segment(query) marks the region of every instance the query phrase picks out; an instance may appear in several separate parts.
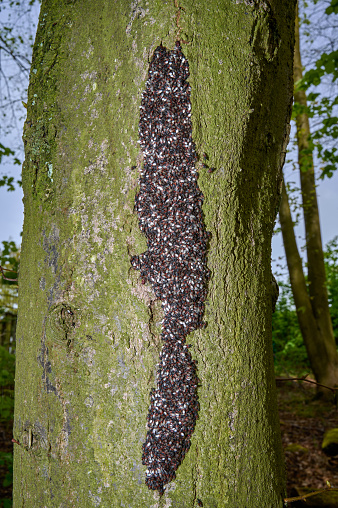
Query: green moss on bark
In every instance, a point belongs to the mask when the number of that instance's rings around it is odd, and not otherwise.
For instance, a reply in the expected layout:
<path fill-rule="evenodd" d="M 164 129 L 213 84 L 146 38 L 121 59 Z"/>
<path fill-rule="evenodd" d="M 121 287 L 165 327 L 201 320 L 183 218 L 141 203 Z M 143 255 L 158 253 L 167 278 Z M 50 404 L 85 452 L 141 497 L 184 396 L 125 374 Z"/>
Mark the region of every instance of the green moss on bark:
<path fill-rule="evenodd" d="M 270 328 L 270 245 L 279 178 L 278 165 L 291 93 L 293 14 L 290 2 L 273 2 L 270 11 L 236 2 L 179 2 L 153 1 L 128 4 L 120 0 L 111 5 L 100 1 L 59 2 L 43 1 L 33 57 L 25 131 L 26 157 L 23 173 L 25 215 L 20 284 L 16 388 L 15 439 L 30 444 L 16 447 L 14 505 L 19 506 L 153 506 L 194 507 L 199 497 L 205 507 L 280 507 L 284 485 L 273 376 Z M 138 143 L 139 106 L 151 55 L 160 42 L 172 48 L 179 33 L 191 68 L 193 135 L 199 153 L 206 152 L 215 173 L 200 172 L 199 184 L 204 194 L 205 223 L 212 235 L 208 263 L 212 271 L 206 315 L 208 329 L 191 335 L 194 357 L 198 359 L 201 411 L 189 452 L 162 500 L 146 488 L 140 450 L 145 436 L 150 387 L 154 386 L 162 311 L 151 290 L 130 267 L 130 256 L 145 251 L 146 245 L 133 209 L 139 170 L 142 161 Z M 275 25 L 281 40 L 271 50 Z"/>

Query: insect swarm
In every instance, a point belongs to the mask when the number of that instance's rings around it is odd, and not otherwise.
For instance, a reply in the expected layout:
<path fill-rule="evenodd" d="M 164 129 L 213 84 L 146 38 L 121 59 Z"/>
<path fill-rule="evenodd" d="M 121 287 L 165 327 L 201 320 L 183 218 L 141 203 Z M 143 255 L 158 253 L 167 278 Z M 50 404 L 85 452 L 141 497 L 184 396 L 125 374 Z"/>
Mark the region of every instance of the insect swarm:
<path fill-rule="evenodd" d="M 142 463 L 147 466 L 146 483 L 148 487 L 163 494 L 165 485 L 175 478 L 175 472 L 189 449 L 199 410 L 197 391 L 198 380 L 196 367 L 185 341 L 188 333 L 203 326 L 204 303 L 206 296 L 206 285 L 209 275 L 205 260 L 208 235 L 203 225 L 202 210 L 203 196 L 197 185 L 195 163 L 197 159 L 192 134 L 190 92 L 188 63 L 182 52 L 180 43 L 176 42 L 175 48 L 171 51 L 161 46 L 157 47 L 150 64 L 148 77 L 140 108 L 139 136 L 144 158 L 144 166 L 141 170 L 140 189 L 135 199 L 135 208 L 138 214 L 140 229 L 146 234 L 148 251 L 131 259 L 132 266 L 140 271 L 142 279 L 150 283 L 157 297 L 161 300 L 164 313 L 161 337 L 164 343 L 161 351 L 157 374 L 157 388 L 151 391 L 151 401 L 147 420 L 148 430 L 143 448 Z"/>

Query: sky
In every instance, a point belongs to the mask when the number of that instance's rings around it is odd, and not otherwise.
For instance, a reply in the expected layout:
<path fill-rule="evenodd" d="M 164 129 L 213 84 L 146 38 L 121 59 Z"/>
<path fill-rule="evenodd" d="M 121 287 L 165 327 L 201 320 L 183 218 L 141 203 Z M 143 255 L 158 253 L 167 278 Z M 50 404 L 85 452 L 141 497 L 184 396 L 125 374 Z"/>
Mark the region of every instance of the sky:
<path fill-rule="evenodd" d="M 22 189 L 16 186 L 16 191 L 8 192 L 4 187 L 0 187 L 0 242 L 7 240 L 14 240 L 17 245 L 21 244 L 21 235 L 24 213 L 22 200 L 23 196 Z M 320 180 L 317 188 L 323 245 L 338 235 L 338 173 L 330 179 Z M 13 120 L 14 128 L 8 137 L 4 129 L 0 127 L 0 143 L 10 147 L 14 146 L 18 149 L 17 156 L 23 161 L 22 129 L 25 116 L 25 110 L 21 103 L 21 99 L 25 101 L 23 90 L 22 75 L 17 80 L 13 79 L 13 96 L 16 110 Z M 276 275 L 277 280 L 287 280 L 287 270 L 281 233 L 274 235 L 272 242 L 272 270 Z M 29 30 L 33 39 L 38 17 L 39 7 L 37 3 L 31 12 L 23 17 L 20 12 L 20 18 Z M 7 159 L 6 164 L 0 163 L 0 178 L 5 174 L 13 176 L 15 180 L 20 179 L 21 168 L 17 165 L 13 166 Z M 294 170 L 291 163 L 284 166 L 285 181 L 293 182 L 299 187 L 299 178 L 297 166 Z M 301 217 L 299 223 L 295 230 L 299 247 L 304 244 L 304 224 Z M 6 83 L 0 79 L 1 94 L 0 99 L 0 106 L 5 103 L 6 91 Z M 0 16 L 0 27 L 6 25 L 7 18 L 9 11 L 1 11 Z M 6 65 L 5 55 L 2 52 L 1 66 Z M 304 52 L 305 56 L 303 65 L 311 55 Z M 315 45 L 321 42 L 316 37 Z M 287 160 L 293 155 L 288 154 Z M 12 72 L 15 74 L 15 64 Z M 8 59 L 7 65 L 11 65 Z M 296 132 L 293 127 L 292 133 Z M 296 157 L 296 152 L 293 156 Z"/>
<path fill-rule="evenodd" d="M 2 38 L 14 36 L 16 38 L 21 37 L 23 42 L 17 50 L 14 46 L 14 60 L 4 49 L 0 49 L 0 63 L 1 67 L 0 80 L 0 143 L 6 147 L 13 149 L 17 158 L 24 160 L 22 136 L 23 124 L 27 113 L 21 101 L 26 101 L 31 53 L 30 45 L 34 40 L 40 7 L 37 0 L 33 6 L 29 6 L 29 0 L 21 0 L 19 5 L 9 0 L 1 0 L 0 19 L 0 33 Z M 2 241 L 14 240 L 16 244 L 20 245 L 24 210 L 22 201 L 23 195 L 22 189 L 16 184 L 16 191 L 8 192 L 6 187 L 0 187 L 0 249 Z M 13 157 L 3 157 L 0 166 L 0 179 L 5 175 L 13 176 L 15 181 L 21 179 L 21 166 L 13 164 Z M 8 27 L 13 27 L 13 31 L 9 32 Z M 5 111 L 6 117 L 2 117 Z M 19 58 L 19 54 L 24 55 Z M 15 5 L 10 6 L 11 2 Z"/>

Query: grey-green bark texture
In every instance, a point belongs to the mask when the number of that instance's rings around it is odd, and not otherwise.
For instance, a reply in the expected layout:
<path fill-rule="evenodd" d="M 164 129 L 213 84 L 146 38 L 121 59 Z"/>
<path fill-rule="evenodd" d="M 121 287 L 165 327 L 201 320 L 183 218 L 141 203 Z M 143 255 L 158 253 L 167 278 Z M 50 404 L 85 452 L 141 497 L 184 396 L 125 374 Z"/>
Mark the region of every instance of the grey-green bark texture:
<path fill-rule="evenodd" d="M 205 508 L 275 508 L 283 506 L 284 474 L 273 369 L 271 327 L 270 244 L 279 195 L 292 92 L 294 29 L 294 0 L 257 1 L 162 1 L 44 0 L 34 48 L 24 138 L 27 153 L 23 171 L 25 215 L 19 285 L 20 291 L 17 356 L 14 438 L 21 444 L 15 444 L 14 507 L 196 507 L 202 502 Z M 145 486 L 141 447 L 146 435 L 146 420 L 160 348 L 161 306 L 148 285 L 142 285 L 138 272 L 131 270 L 130 257 L 147 249 L 133 209 L 142 159 L 138 142 L 139 108 L 152 53 L 160 43 L 171 49 L 179 37 L 190 66 L 193 136 L 198 154 L 207 153 L 216 171 L 210 174 L 201 168 L 198 183 L 203 192 L 206 229 L 212 233 L 207 263 L 212 272 L 205 315 L 208 326 L 188 336 L 193 356 L 198 362 L 200 413 L 192 440 L 192 446 L 162 498 Z"/>

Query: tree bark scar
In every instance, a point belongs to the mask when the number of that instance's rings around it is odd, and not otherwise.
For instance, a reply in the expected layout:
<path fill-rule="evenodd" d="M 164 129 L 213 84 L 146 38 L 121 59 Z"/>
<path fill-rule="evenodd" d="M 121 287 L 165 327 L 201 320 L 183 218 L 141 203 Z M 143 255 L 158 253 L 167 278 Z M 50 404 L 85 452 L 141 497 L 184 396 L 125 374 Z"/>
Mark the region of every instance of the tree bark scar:
<path fill-rule="evenodd" d="M 181 45 L 181 43 L 185 44 L 189 44 L 189 41 L 187 41 L 183 40 L 180 36 L 180 31 L 181 33 L 182 28 L 180 25 L 180 23 L 181 11 L 185 12 L 185 9 L 179 5 L 178 4 L 178 0 L 174 0 L 174 4 L 177 9 L 176 18 L 176 25 L 178 29 L 178 31 L 176 36 Z"/>
<path fill-rule="evenodd" d="M 143 448 L 142 463 L 147 466 L 146 483 L 148 487 L 163 494 L 165 485 L 175 478 L 175 473 L 190 447 L 190 439 L 194 430 L 199 408 L 197 392 L 198 379 L 196 365 L 185 342 L 189 332 L 206 325 L 202 321 L 207 291 L 206 287 L 210 274 L 206 264 L 206 252 L 209 235 L 204 228 L 202 213 L 203 196 L 197 185 L 195 163 L 197 159 L 192 134 L 190 92 L 191 88 L 187 80 L 189 73 L 188 63 L 182 52 L 180 43 L 176 41 L 176 47 L 171 51 L 160 45 L 154 52 L 140 109 L 139 136 L 144 158 L 144 166 L 141 171 L 140 190 L 135 200 L 140 229 L 146 234 L 148 250 L 142 254 L 131 259 L 132 266 L 151 284 L 157 298 L 161 299 L 164 315 L 161 338 L 164 342 L 157 371 L 157 388 L 151 392 L 151 402 L 148 415 L 148 431 Z"/>

